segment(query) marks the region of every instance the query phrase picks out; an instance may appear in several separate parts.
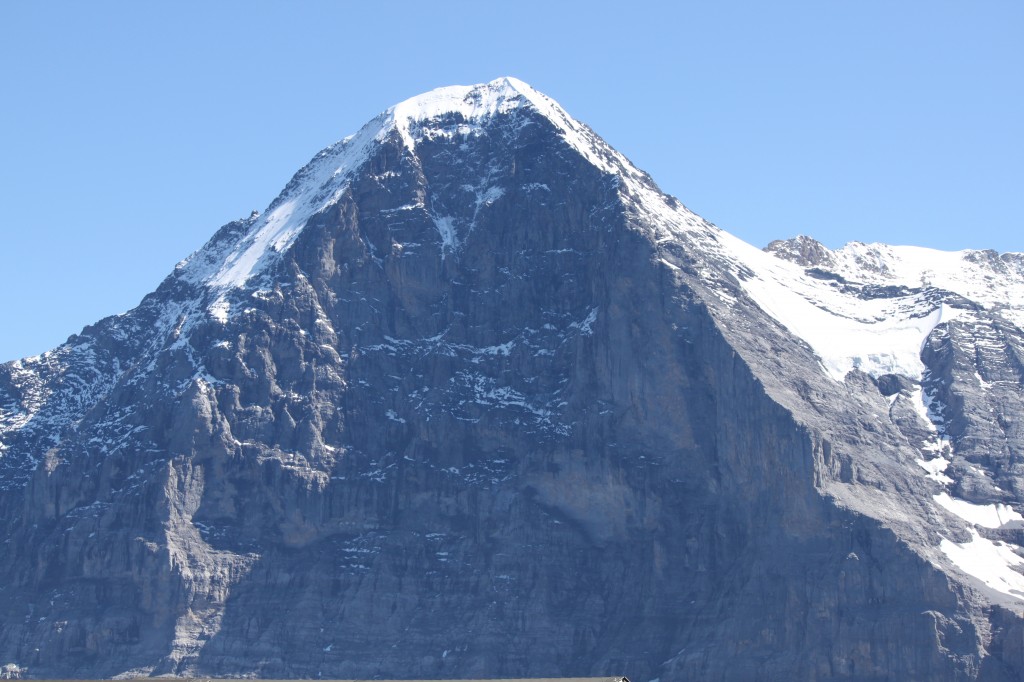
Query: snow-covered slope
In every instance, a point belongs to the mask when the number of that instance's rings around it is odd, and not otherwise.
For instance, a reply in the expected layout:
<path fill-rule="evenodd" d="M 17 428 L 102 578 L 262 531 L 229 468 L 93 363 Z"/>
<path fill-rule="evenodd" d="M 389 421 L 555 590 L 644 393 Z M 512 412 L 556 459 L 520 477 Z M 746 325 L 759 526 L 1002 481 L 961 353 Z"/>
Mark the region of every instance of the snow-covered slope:
<path fill-rule="evenodd" d="M 821 359 L 824 367 L 836 380 L 842 380 L 854 367 L 875 377 L 892 373 L 920 379 L 925 369 L 920 357 L 926 338 L 938 324 L 954 319 L 971 304 L 937 286 L 922 287 L 908 268 L 891 278 L 876 271 L 848 268 L 839 272 L 817 265 L 814 269 L 775 256 L 773 251 L 762 253 L 730 237 L 732 255 L 750 272 L 743 279 L 743 288 L 765 310 L 796 336 L 810 345 Z M 1012 282 L 1000 282 L 995 287 L 1005 290 Z"/>
<path fill-rule="evenodd" d="M 702 231 L 689 230 L 689 237 L 729 266 L 748 296 L 790 332 L 810 346 L 820 359 L 824 370 L 838 382 L 855 368 L 875 377 L 897 374 L 920 380 L 925 369 L 920 356 L 926 340 L 937 325 L 978 309 L 990 312 L 1019 328 L 1024 320 L 1024 255 L 979 251 L 945 252 L 927 248 L 853 243 L 835 252 L 807 237 L 774 242 L 763 251 L 705 224 Z M 687 218 L 691 215 L 683 209 L 673 209 Z"/>
<path fill-rule="evenodd" d="M 933 288 L 954 292 L 1007 317 L 1009 321 L 1019 325 L 1024 307 L 1024 254 L 969 250 L 951 252 L 915 246 L 897 246 L 852 242 L 837 250 L 829 250 L 809 237 L 803 236 L 790 240 L 774 242 L 766 249 L 781 258 L 809 267 L 816 267 L 853 281 L 888 286 L 902 286 L 910 288 Z"/>
<path fill-rule="evenodd" d="M 969 250 L 950 252 L 920 247 L 853 242 L 833 252 L 807 236 L 773 243 L 765 249 L 780 258 L 795 264 L 818 280 L 817 288 L 821 299 L 821 307 L 831 308 L 828 297 L 843 291 L 847 299 L 859 297 L 866 291 L 896 299 L 901 294 L 908 296 L 930 294 L 932 298 L 954 302 L 954 310 L 980 308 L 997 315 L 1017 327 L 1024 326 L 1024 254 Z M 941 308 L 937 299 L 923 305 L 912 305 L 917 312 L 927 309 L 931 313 Z M 941 312 L 942 319 L 951 319 L 948 303 Z M 890 320 L 902 317 L 898 311 L 890 311 Z M 904 288 L 906 292 L 897 292 L 893 288 Z M 811 343 L 817 348 L 823 344 Z"/>

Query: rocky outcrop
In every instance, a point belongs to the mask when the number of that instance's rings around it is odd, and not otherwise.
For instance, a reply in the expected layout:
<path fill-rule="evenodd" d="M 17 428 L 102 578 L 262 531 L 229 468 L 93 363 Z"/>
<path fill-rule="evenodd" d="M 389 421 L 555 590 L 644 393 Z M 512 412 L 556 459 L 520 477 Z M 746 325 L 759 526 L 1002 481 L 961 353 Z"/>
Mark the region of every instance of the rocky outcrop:
<path fill-rule="evenodd" d="M 927 339 L 927 377 L 874 377 L 855 369 L 839 382 L 823 371 L 814 350 L 764 311 L 742 285 L 750 273 L 724 252 L 724 234 L 693 215 L 540 93 L 510 81 L 438 93 L 403 104 L 315 158 L 265 213 L 226 226 L 135 310 L 88 328 L 52 353 L 0 367 L 1 505 L 0 658 L 29 677 L 106 677 L 124 674 L 352 678 L 544 677 L 625 673 L 635 680 L 848 679 L 1013 680 L 1024 667 L 1019 603 L 956 571 L 940 542 L 967 542 L 970 530 L 932 501 L 941 486 L 921 469 L 922 444 L 957 441 L 954 470 L 992 461 L 1009 472 L 1017 449 L 1012 412 L 993 428 L 972 401 L 953 392 L 968 357 L 947 339 L 980 327 L 940 325 Z M 983 381 L 1005 381 L 1006 400 L 1020 400 L 1018 329 L 1005 326 L 1000 368 Z M 958 473 L 957 499 L 1017 505 L 1010 472 L 985 487 Z M 950 407 L 948 434 L 913 406 L 914 391 Z M 961 440 L 1000 440 L 1008 442 L 971 451 Z M 985 535 L 1019 541 L 1008 528 Z"/>

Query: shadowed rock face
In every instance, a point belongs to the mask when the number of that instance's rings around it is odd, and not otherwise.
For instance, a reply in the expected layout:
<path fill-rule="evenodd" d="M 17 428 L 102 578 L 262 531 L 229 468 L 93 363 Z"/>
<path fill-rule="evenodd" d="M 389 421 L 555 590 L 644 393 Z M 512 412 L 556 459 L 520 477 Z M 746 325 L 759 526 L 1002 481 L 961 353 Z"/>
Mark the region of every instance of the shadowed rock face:
<path fill-rule="evenodd" d="M 216 289 L 189 269 L 257 239 L 260 216 L 228 225 L 136 309 L 88 328 L 53 353 L 0 367 L 0 538 L 0 658 L 32 677 L 103 677 L 124 674 L 353 678 L 538 677 L 625 673 L 635 680 L 847 679 L 1016 680 L 1024 670 L 1020 608 L 954 571 L 939 549 L 940 538 L 966 542 L 967 528 L 935 510 L 936 485 L 914 461 L 931 426 L 902 402 L 922 383 L 909 377 L 829 379 L 811 350 L 744 294 L 743 273 L 715 253 L 719 232 L 668 198 L 582 126 L 572 132 L 590 145 L 583 153 L 561 120 L 514 86 L 486 116 L 453 110 L 382 129 L 330 201 L 282 249 L 268 251 L 244 286 Z M 928 339 L 924 388 L 942 393 L 951 432 L 974 440 L 954 466 L 998 461 L 1002 477 L 964 476 L 960 499 L 1015 504 L 1020 432 L 1010 409 L 998 434 L 951 377 L 969 362 L 958 336 L 983 327 L 941 325 Z M 1019 366 L 1007 361 L 1004 401 L 1021 401 Z M 268 214 L 287 204 L 329 149 L 299 174 Z M 1020 330 L 1006 325 L 1005 357 L 1019 357 Z M 689 225 L 668 235 L 657 221 L 666 210 Z M 803 243 L 792 258 L 811 253 L 820 269 L 833 261 Z"/>

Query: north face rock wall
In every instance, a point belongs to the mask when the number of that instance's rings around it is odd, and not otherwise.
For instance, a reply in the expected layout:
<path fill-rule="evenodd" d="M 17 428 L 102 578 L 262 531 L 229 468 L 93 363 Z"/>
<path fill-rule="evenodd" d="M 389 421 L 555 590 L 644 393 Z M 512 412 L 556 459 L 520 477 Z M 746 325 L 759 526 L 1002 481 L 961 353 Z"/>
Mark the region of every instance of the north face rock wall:
<path fill-rule="evenodd" d="M 624 163 L 582 126 L 572 132 L 595 146 L 583 154 L 552 115 L 509 92 L 487 116 L 451 111 L 382 129 L 345 182 L 309 190 L 324 204 L 285 247 L 268 248 L 244 285 L 220 290 L 181 267 L 135 310 L 87 329 L 52 354 L 2 366 L 4 490 L 0 494 L 0 658 L 32 677 L 106 677 L 123 674 L 353 678 L 551 677 L 623 673 L 635 680 L 1019 679 L 1021 623 L 1012 606 L 997 607 L 941 569 L 927 479 L 916 475 L 908 433 L 927 428 L 907 416 L 901 430 L 877 379 L 856 372 L 840 385 L 821 373 L 815 355 L 745 296 L 733 270 L 700 237 L 663 239 L 640 204 L 661 193 L 631 166 L 613 174 L 599 165 Z M 226 225 L 190 264 L 259 241 L 260 216 Z M 287 208 L 327 157 L 359 140 L 327 150 L 299 174 L 267 214 Z M 685 210 L 664 196 L 657 210 Z"/>

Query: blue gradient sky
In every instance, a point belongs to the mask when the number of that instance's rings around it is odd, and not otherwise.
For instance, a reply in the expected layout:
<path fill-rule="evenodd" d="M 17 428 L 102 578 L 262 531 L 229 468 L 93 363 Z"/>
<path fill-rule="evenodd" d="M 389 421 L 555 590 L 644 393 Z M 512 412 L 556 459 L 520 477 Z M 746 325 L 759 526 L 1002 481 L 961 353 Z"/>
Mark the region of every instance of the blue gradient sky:
<path fill-rule="evenodd" d="M 1024 250 L 1019 209 L 1024 183 L 1024 3 L 1016 1 L 706 2 L 324 2 L 10 2 L 0 3 L 0 280 L 3 291 L 0 361 L 49 350 L 86 324 L 131 307 L 222 224 L 267 205 L 302 163 L 391 104 L 434 87 L 515 75 L 555 98 L 699 214 L 756 245 L 804 232 L 835 248 L 850 240 L 919 244 L 944 249 Z"/>

